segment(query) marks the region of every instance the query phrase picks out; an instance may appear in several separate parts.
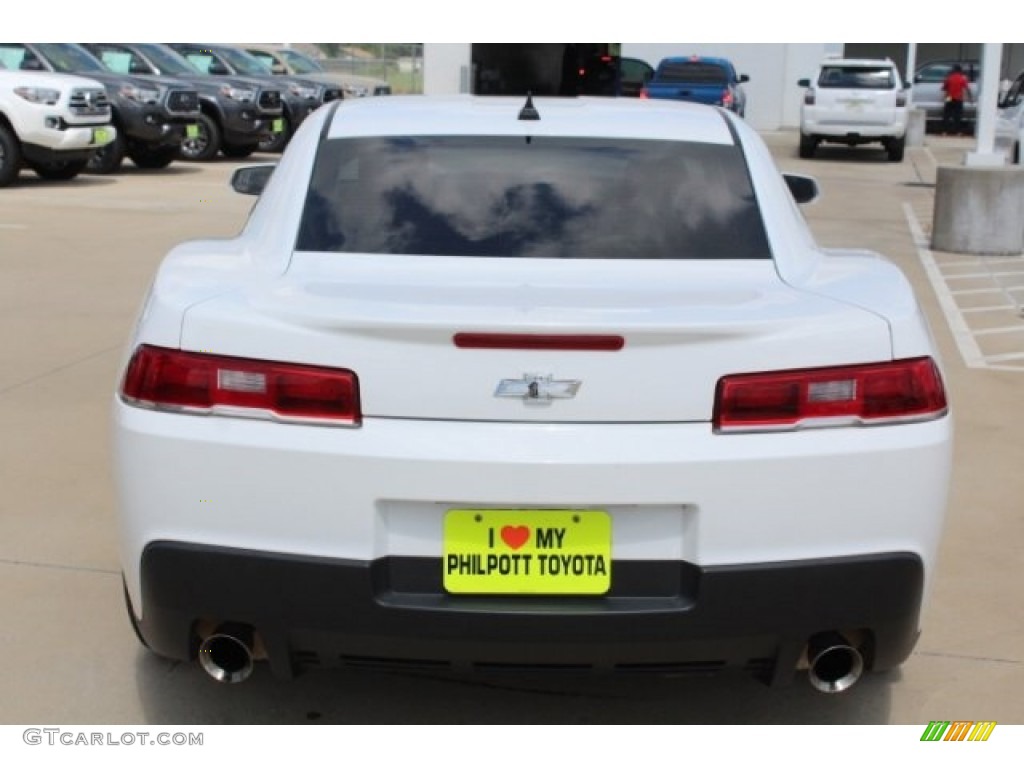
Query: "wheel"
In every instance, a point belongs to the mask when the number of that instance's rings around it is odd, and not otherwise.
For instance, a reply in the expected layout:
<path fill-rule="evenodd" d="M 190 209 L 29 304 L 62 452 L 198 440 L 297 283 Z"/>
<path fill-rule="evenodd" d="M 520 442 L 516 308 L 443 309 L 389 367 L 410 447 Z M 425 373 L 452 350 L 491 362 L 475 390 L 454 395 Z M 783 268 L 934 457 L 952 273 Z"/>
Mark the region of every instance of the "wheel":
<path fill-rule="evenodd" d="M 817 142 L 813 137 L 802 135 L 801 134 L 799 148 L 799 157 L 806 159 L 812 158 L 816 152 Z"/>
<path fill-rule="evenodd" d="M 175 147 L 168 148 L 138 150 L 129 153 L 129 157 L 136 166 L 143 169 L 161 169 L 166 167 L 178 157 L 179 148 Z"/>
<path fill-rule="evenodd" d="M 259 142 L 258 149 L 262 152 L 275 153 L 282 152 L 287 145 L 291 137 L 292 131 L 291 124 L 287 117 L 282 117 L 283 128 L 281 132 L 273 134 L 268 138 Z"/>
<path fill-rule="evenodd" d="M 896 162 L 902 161 L 904 157 L 905 145 L 905 137 L 900 137 L 900 138 L 890 140 L 885 144 L 889 161 Z"/>
<path fill-rule="evenodd" d="M 251 155 L 257 148 L 256 146 L 246 145 L 225 145 L 221 147 L 221 151 L 225 157 L 236 159 L 242 159 Z"/>
<path fill-rule="evenodd" d="M 77 176 L 86 168 L 88 160 L 54 160 L 38 163 L 34 163 L 30 166 L 35 173 L 43 179 L 56 181 L 69 180 Z"/>
<path fill-rule="evenodd" d="M 87 163 L 86 170 L 91 173 L 104 175 L 113 173 L 119 170 L 123 162 L 126 152 L 126 142 L 122 131 L 118 129 L 115 137 L 112 141 L 96 150 Z"/>
<path fill-rule="evenodd" d="M 22 160 L 19 142 L 13 132 L 0 123 L 0 187 L 9 186 L 17 177 L 21 167 Z"/>
<path fill-rule="evenodd" d="M 201 113 L 196 120 L 198 132 L 196 136 L 183 139 L 179 152 L 179 157 L 184 160 L 193 161 L 208 161 L 214 159 L 221 148 L 222 138 L 220 129 L 216 122 L 205 113 Z"/>

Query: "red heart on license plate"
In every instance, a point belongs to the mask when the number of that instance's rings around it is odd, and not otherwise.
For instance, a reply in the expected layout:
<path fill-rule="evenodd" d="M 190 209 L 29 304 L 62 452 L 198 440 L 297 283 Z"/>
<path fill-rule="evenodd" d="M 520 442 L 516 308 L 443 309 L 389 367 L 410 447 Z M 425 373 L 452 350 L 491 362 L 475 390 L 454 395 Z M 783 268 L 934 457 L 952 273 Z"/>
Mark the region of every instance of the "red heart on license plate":
<path fill-rule="evenodd" d="M 530 532 L 528 526 L 504 526 L 501 531 L 501 538 L 511 549 L 519 549 L 529 540 Z"/>

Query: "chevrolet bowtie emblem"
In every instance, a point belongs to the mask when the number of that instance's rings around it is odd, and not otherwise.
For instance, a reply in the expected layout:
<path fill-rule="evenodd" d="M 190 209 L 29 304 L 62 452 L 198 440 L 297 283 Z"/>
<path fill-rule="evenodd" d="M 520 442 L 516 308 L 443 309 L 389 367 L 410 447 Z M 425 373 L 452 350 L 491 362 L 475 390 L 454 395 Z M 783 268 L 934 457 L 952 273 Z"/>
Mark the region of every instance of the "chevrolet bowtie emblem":
<path fill-rule="evenodd" d="M 554 380 L 551 375 L 546 376 L 535 374 L 525 374 L 521 379 L 504 379 L 500 381 L 495 393 L 495 397 L 521 398 L 526 404 L 543 405 L 550 404 L 552 400 L 574 398 L 582 382 L 578 380 Z"/>

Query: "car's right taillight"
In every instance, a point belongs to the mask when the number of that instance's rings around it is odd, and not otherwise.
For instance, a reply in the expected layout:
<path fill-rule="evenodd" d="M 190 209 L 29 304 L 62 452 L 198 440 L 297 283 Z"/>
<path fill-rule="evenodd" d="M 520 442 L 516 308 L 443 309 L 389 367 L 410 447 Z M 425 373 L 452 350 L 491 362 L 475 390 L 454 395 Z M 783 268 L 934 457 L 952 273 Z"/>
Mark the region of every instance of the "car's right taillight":
<path fill-rule="evenodd" d="M 923 421 L 939 418 L 947 413 L 948 407 L 940 372 L 932 358 L 924 357 L 873 364 L 731 375 L 721 378 L 717 386 L 713 424 L 716 432 L 783 431 L 827 427 L 879 425 Z"/>
<path fill-rule="evenodd" d="M 805 91 L 803 104 L 808 105 L 814 105 L 816 97 L 814 89 L 809 88 Z"/>
<path fill-rule="evenodd" d="M 136 349 L 127 367 L 121 386 L 121 398 L 134 406 L 204 415 L 223 415 L 335 426 L 357 426 L 362 422 L 358 380 L 353 371 L 323 367 L 200 353 L 143 345 Z"/>

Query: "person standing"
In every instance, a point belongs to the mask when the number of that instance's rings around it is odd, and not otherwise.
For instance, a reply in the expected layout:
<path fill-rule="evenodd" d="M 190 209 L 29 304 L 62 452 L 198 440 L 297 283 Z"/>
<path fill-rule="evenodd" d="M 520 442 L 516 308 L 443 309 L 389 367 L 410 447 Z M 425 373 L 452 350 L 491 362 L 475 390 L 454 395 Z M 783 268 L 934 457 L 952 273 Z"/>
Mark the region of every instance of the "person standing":
<path fill-rule="evenodd" d="M 944 135 L 950 132 L 963 135 L 963 110 L 965 97 L 972 97 L 969 82 L 960 64 L 954 64 L 951 71 L 943 81 L 942 89 L 945 94 L 942 129 Z"/>

